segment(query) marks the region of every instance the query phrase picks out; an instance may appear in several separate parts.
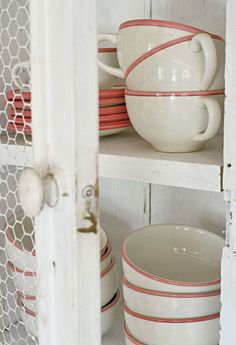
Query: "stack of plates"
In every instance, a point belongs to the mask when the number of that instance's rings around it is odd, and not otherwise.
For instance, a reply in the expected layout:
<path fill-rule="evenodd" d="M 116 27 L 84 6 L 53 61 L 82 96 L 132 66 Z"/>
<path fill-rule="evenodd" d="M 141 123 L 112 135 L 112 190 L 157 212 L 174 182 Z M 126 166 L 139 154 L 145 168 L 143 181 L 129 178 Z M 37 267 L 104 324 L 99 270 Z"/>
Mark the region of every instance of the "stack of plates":
<path fill-rule="evenodd" d="M 31 98 L 31 93 L 29 92 L 23 92 L 19 90 L 11 90 L 6 93 L 7 100 L 10 105 L 8 109 L 9 118 L 8 127 L 7 127 L 10 132 L 19 133 L 31 134 L 31 110 L 30 106 Z"/>
<path fill-rule="evenodd" d="M 117 88 L 115 89 L 103 89 L 99 90 L 99 122 L 100 136 L 104 136 L 114 134 L 122 131 L 132 126 L 128 116 L 125 101 L 124 88 Z M 7 100 L 10 106 L 8 107 L 9 121 L 7 127 L 10 132 L 17 133 L 32 134 L 31 125 L 31 107 L 30 109 L 31 96 L 31 92 L 23 92 L 19 90 L 11 90 L 6 93 Z"/>
<path fill-rule="evenodd" d="M 128 116 L 125 101 L 124 88 L 116 88 L 112 89 L 99 89 L 99 122 L 100 136 L 104 136 L 114 134 L 122 131 L 132 126 Z"/>

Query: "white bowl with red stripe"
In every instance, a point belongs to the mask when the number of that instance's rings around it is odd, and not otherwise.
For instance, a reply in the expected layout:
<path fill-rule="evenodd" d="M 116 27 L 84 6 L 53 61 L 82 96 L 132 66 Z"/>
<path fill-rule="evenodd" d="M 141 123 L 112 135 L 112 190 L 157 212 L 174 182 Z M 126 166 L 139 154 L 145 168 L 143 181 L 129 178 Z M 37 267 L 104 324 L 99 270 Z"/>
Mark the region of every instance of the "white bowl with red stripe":
<path fill-rule="evenodd" d="M 126 90 L 126 104 L 130 120 L 134 128 L 138 133 L 142 137 L 153 146 L 155 150 L 163 152 L 192 152 L 200 150 L 206 142 L 213 138 L 219 132 L 224 104 L 224 90 L 217 90 L 201 92 L 200 91 L 192 92 L 143 92 Z"/>
<path fill-rule="evenodd" d="M 117 313 L 120 307 L 120 292 L 121 291 L 117 290 L 114 296 L 110 302 L 105 306 L 101 309 L 101 313 L 102 313 L 101 317 L 102 321 L 102 335 L 106 334 L 110 329 L 113 325 L 115 321 Z"/>
<path fill-rule="evenodd" d="M 20 293 L 18 300 L 18 304 L 20 308 L 20 315 L 23 322 L 26 328 L 30 334 L 36 338 L 38 337 L 38 324 L 36 306 L 36 298 L 32 296 L 24 296 Z M 117 313 L 119 309 L 120 295 L 119 289 L 115 293 L 115 294 L 108 304 L 101 309 L 101 329 L 102 335 L 106 334 L 114 324 Z M 33 302 L 32 300 L 33 297 Z"/>
<path fill-rule="evenodd" d="M 215 90 L 224 88 L 225 51 L 225 42 L 219 36 L 213 36 L 213 40 L 205 34 L 201 34 L 201 39 L 211 40 L 212 47 L 215 57 L 209 58 L 208 52 L 203 49 L 197 52 L 193 49 L 197 43 L 198 36 L 193 37 L 189 36 L 183 37 L 174 41 L 168 42 L 149 51 L 144 54 L 132 63 L 126 71 L 125 75 L 127 87 L 132 90 L 145 91 L 153 91 L 157 90 L 160 92 L 172 90 L 171 91 Z M 215 59 L 215 65 L 212 64 L 212 59 Z"/>
<path fill-rule="evenodd" d="M 32 272 L 36 270 L 36 258 L 34 232 L 34 224 L 32 219 L 26 216 L 22 212 L 14 216 L 10 217 L 5 225 L 6 243 L 6 250 L 9 261 L 18 269 L 23 271 Z M 100 226 L 98 226 L 98 230 L 100 235 L 100 254 L 102 258 L 107 249 L 109 240 L 107 234 L 104 229 Z"/>
<path fill-rule="evenodd" d="M 112 298 L 114 296 L 117 289 L 117 281 L 115 263 L 115 258 L 113 255 L 110 263 L 101 273 L 101 303 L 102 307 L 106 305 Z"/>
<path fill-rule="evenodd" d="M 220 313 L 217 314 L 196 318 L 171 319 L 152 317 L 140 314 L 130 310 L 125 304 L 124 307 L 124 311 L 126 324 L 131 334 L 145 344 L 160 345 L 158 344 L 167 345 L 174 345 L 178 344 L 185 345 L 198 345 L 202 344 L 207 345 L 215 345 L 219 344 L 220 320 Z"/>
<path fill-rule="evenodd" d="M 102 34 L 98 35 L 98 42 L 108 41 L 117 46 L 117 52 L 119 64 L 121 69 L 110 66 L 100 60 L 98 65 L 106 72 L 121 78 L 124 78 L 130 66 L 143 55 L 154 49 L 156 49 L 160 46 L 172 43 L 179 43 L 178 40 L 184 37 L 192 38 L 194 34 L 195 37 L 191 46 L 190 47 L 195 54 L 200 56 L 202 50 L 203 54 L 201 59 L 199 68 L 202 68 L 203 75 L 200 86 L 201 90 L 207 90 L 213 81 L 218 67 L 218 63 L 222 62 L 217 60 L 217 54 L 215 46 L 211 36 L 216 37 L 203 31 L 203 30 L 179 23 L 158 20 L 146 19 L 134 20 L 123 23 L 120 27 L 117 35 L 113 34 Z M 142 88 L 142 85 L 137 81 L 139 88 L 138 90 L 147 90 Z M 185 51 L 179 56 L 184 60 Z M 158 65 L 155 65 L 154 73 L 158 69 Z M 160 90 L 159 88 L 155 88 L 152 90 Z M 133 84 L 128 86 L 131 89 Z M 199 90 L 195 88 L 191 90 Z"/>
<path fill-rule="evenodd" d="M 224 240 L 219 236 L 201 228 L 186 225 L 168 224 L 160 224 L 142 228 L 130 234 L 124 241 L 122 247 L 122 262 L 124 274 L 127 280 L 134 285 L 151 290 L 174 293 L 199 293 L 220 290 L 221 266 L 221 257 L 224 244 Z"/>
<path fill-rule="evenodd" d="M 36 275 L 34 272 L 30 271 L 22 270 L 16 267 L 9 261 L 8 260 L 7 267 L 11 275 L 18 290 L 25 294 L 26 295 L 35 295 L 37 291 L 37 284 Z"/>
<path fill-rule="evenodd" d="M 124 276 L 123 281 L 123 293 L 125 302 L 128 308 L 140 314 L 164 318 L 186 318 L 199 317 L 207 315 L 215 314 L 220 312 L 220 290 L 204 293 L 173 293 L 144 289 L 128 282 Z"/>

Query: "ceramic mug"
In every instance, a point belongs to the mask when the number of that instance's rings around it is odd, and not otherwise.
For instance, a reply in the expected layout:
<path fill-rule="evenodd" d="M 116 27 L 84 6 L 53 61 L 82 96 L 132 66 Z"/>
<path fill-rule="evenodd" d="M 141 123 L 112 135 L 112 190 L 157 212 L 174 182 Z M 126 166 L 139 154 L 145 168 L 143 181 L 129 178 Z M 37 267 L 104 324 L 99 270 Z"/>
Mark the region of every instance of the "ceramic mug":
<path fill-rule="evenodd" d="M 30 86 L 25 83 L 23 83 L 20 77 L 20 73 L 21 73 L 23 69 L 29 70 L 30 68 L 30 61 L 24 61 L 26 62 L 21 62 L 15 65 L 14 66 L 12 69 L 12 77 L 13 81 L 18 88 L 23 91 L 28 91 L 30 90 Z"/>
<path fill-rule="evenodd" d="M 135 61 L 148 52 L 162 45 L 171 44 L 168 42 L 178 43 L 178 40 L 186 36 L 192 39 L 190 45 L 190 49 L 196 54 L 202 51 L 203 53 L 204 61 L 200 60 L 203 67 L 203 74 L 199 87 L 200 89 L 204 90 L 208 89 L 214 79 L 217 68 L 217 54 L 213 39 L 214 38 L 221 39 L 220 37 L 203 32 L 199 29 L 176 23 L 154 20 L 137 20 L 124 23 L 120 26 L 118 34 L 102 34 L 98 35 L 98 42 L 109 41 L 117 46 L 117 50 L 118 60 L 121 68 L 113 68 L 99 60 L 98 62 L 99 66 L 106 72 L 119 77 L 124 78 L 128 69 Z M 134 89 L 133 85 L 127 85 L 130 89 Z"/>
<path fill-rule="evenodd" d="M 99 60 L 106 64 L 110 65 L 116 68 L 120 66 L 119 65 L 117 57 L 117 49 L 115 48 L 99 48 L 98 52 L 98 56 Z M 99 89 L 111 89 L 114 84 L 122 82 L 121 81 L 121 80 L 114 76 L 110 74 L 109 74 L 100 68 L 99 67 L 98 71 Z"/>
<path fill-rule="evenodd" d="M 149 51 L 136 60 L 131 65 L 126 71 L 125 75 L 127 87 L 133 90 L 139 90 L 150 91 L 157 90 L 161 92 L 170 91 L 184 91 L 201 90 L 207 88 L 210 90 L 224 89 L 225 46 L 224 41 L 218 38 L 212 38 L 216 48 L 217 56 L 217 67 L 215 75 L 211 84 L 209 86 L 209 81 L 214 72 L 213 70 L 204 71 L 207 66 L 205 63 L 204 49 L 197 53 L 193 49 L 195 41 L 200 35 L 197 35 L 192 38 L 192 36 L 186 36 L 177 40 L 169 42 Z M 205 44 L 208 45 L 208 39 L 206 38 Z M 200 34 L 202 39 L 205 34 Z"/>
<path fill-rule="evenodd" d="M 130 121 L 137 132 L 141 136 L 153 146 L 155 150 L 165 152 L 191 152 L 200 150 L 207 141 L 211 139 L 218 133 L 221 122 L 221 116 L 224 100 L 224 90 L 203 92 L 167 93 L 157 93 L 132 91 L 126 90 L 126 103 Z"/>

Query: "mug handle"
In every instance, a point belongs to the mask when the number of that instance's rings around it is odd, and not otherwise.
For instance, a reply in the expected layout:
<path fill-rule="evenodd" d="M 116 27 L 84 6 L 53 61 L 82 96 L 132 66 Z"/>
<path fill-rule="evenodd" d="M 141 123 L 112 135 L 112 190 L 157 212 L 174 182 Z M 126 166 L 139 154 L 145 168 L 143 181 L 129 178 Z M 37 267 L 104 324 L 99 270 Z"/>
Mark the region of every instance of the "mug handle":
<path fill-rule="evenodd" d="M 119 68 L 114 67 L 107 64 L 101 61 L 98 56 L 98 64 L 101 69 L 109 74 L 123 79 L 124 78 L 124 74 L 122 70 Z M 98 37 L 98 44 L 103 41 L 108 41 L 117 46 L 117 35 L 115 34 L 99 34 Z"/>
<path fill-rule="evenodd" d="M 195 35 L 192 39 L 190 43 L 190 47 L 193 52 L 197 53 L 203 50 L 203 52 L 205 60 L 205 64 L 204 73 L 199 85 L 199 89 L 203 91 L 208 90 L 214 79 L 217 71 L 217 53 L 214 41 L 210 35 L 206 33 L 200 33 Z"/>
<path fill-rule="evenodd" d="M 199 99 L 199 105 L 201 109 L 205 109 L 206 107 L 208 114 L 209 118 L 208 125 L 204 133 L 200 133 L 196 134 L 193 138 L 194 141 L 207 141 L 213 138 L 217 133 L 220 127 L 221 121 L 221 109 L 219 104 L 218 101 L 211 97 L 208 97 L 204 96 Z"/>
<path fill-rule="evenodd" d="M 18 75 L 21 69 L 24 68 L 29 68 L 30 66 L 30 61 L 25 61 L 27 62 L 21 62 L 15 65 L 14 66 L 12 69 L 12 77 L 13 81 L 18 88 L 24 91 L 29 91 L 30 89 L 30 87 L 27 87 L 23 85 L 20 81 L 19 75 Z"/>

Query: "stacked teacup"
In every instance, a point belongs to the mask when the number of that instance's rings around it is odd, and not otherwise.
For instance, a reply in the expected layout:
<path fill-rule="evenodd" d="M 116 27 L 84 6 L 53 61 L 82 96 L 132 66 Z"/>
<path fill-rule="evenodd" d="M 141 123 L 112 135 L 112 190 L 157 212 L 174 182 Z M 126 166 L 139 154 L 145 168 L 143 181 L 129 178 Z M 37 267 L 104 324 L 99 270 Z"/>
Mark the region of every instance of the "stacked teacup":
<path fill-rule="evenodd" d="M 143 228 L 132 233 L 124 240 L 122 248 L 122 261 L 124 274 L 123 281 L 124 307 L 125 324 L 124 326 L 126 345 L 143 345 L 147 344 L 156 345 L 162 344 L 167 345 L 218 345 L 220 326 L 219 316 L 220 308 L 220 268 L 222 251 L 225 241 L 220 237 L 204 229 L 188 226 L 163 224 Z"/>
<path fill-rule="evenodd" d="M 23 213 L 19 213 L 9 218 L 5 227 L 6 239 L 6 251 L 8 259 L 7 268 L 13 279 L 15 284 L 18 296 L 17 300 L 19 307 L 20 316 L 26 328 L 31 335 L 38 338 L 37 315 L 37 291 L 36 268 L 36 261 L 35 242 L 34 237 L 35 231 L 33 222 L 31 218 L 25 217 Z M 105 334 L 110 329 L 114 322 L 119 305 L 120 293 L 117 287 L 117 283 L 115 262 L 115 258 L 112 254 L 112 248 L 106 233 L 101 227 L 98 227 L 100 235 L 101 292 L 101 306 L 102 334 Z"/>
<path fill-rule="evenodd" d="M 225 43 L 221 37 L 187 25 L 167 21 L 142 19 L 129 21 L 121 24 L 118 34 L 102 34 L 98 36 L 98 42 L 107 40 L 117 45 L 117 54 L 120 68 L 115 68 L 99 60 L 99 66 L 105 71 L 126 80 L 126 103 L 130 120 L 137 132 L 157 150 L 165 152 L 188 152 L 200 150 L 206 142 L 214 137 L 219 131 L 223 111 L 224 99 L 224 87 Z"/>

